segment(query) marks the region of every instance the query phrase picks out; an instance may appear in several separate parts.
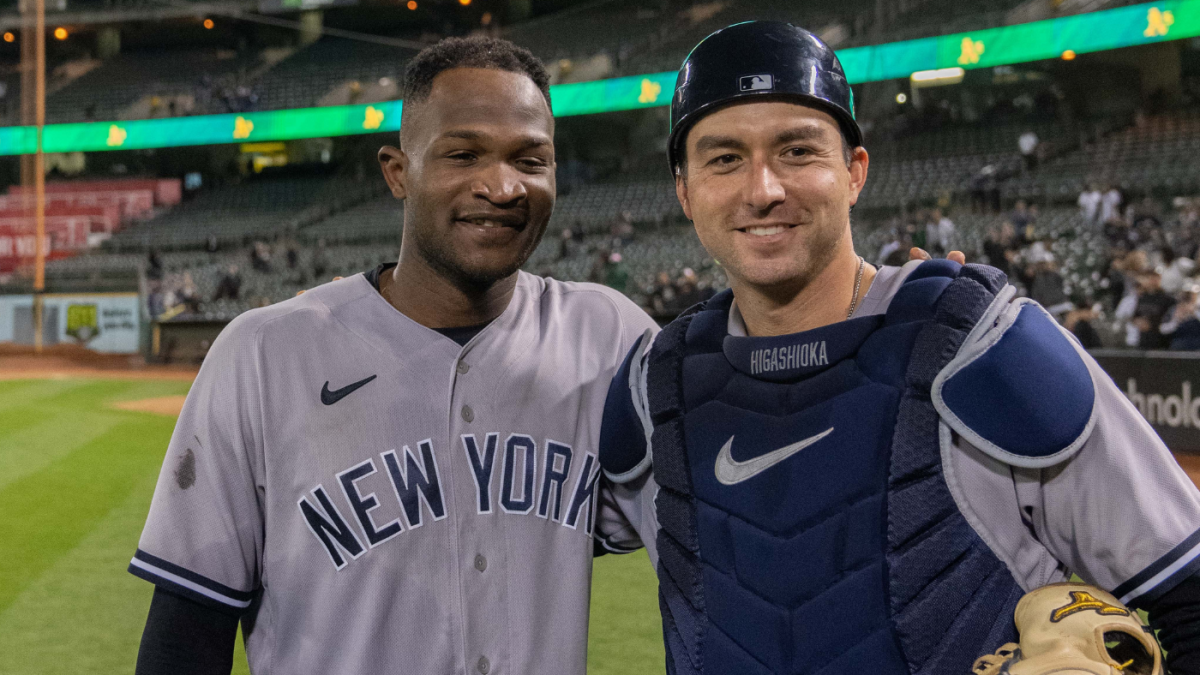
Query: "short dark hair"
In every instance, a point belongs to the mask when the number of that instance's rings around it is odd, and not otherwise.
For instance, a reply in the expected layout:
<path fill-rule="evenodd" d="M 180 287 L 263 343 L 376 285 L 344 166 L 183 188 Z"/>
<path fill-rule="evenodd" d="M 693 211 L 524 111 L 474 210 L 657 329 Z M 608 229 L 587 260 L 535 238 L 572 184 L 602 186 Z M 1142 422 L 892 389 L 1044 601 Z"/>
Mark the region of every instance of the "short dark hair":
<path fill-rule="evenodd" d="M 482 36 L 446 38 L 420 51 L 406 66 L 403 85 L 403 96 L 405 104 L 402 114 L 402 126 L 410 108 L 408 104 L 422 101 L 428 98 L 437 75 L 447 70 L 458 68 L 487 68 L 523 74 L 531 78 L 550 106 L 549 81 L 550 77 L 541 61 L 526 49 L 506 40 Z"/>

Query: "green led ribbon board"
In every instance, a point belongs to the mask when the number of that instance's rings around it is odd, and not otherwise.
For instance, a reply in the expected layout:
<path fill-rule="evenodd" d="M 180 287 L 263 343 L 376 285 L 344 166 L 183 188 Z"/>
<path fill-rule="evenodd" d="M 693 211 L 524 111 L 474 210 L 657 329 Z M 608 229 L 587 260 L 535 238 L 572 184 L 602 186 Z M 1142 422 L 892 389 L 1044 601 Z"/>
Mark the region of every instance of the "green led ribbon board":
<path fill-rule="evenodd" d="M 1069 49 L 1078 54 L 1200 36 L 1200 0 L 1167 0 L 1042 21 L 955 34 L 839 50 L 838 55 L 852 84 L 909 77 L 913 72 L 958 66 L 967 69 L 991 67 L 1060 57 Z M 162 119 L 46 125 L 43 134 L 44 152 L 63 152 L 137 149 L 315 138 L 392 131 L 399 131 L 402 101 L 389 101 L 380 103 Z M 668 72 L 551 86 L 554 116 L 583 115 L 669 105 L 677 73 Z M 0 127 L 0 155 L 33 154 L 38 146 L 35 127 Z"/>

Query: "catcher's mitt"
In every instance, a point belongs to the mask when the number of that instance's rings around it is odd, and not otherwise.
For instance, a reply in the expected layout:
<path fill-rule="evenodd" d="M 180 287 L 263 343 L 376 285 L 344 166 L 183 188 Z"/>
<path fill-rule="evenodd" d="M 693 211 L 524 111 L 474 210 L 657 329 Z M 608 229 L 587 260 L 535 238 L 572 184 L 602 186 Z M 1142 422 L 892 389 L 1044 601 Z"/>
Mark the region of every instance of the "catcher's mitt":
<path fill-rule="evenodd" d="M 1107 592 L 1086 584 L 1060 583 L 1041 588 L 1027 594 L 1018 603 L 1015 613 L 1015 622 L 1020 634 L 1020 644 L 1007 644 L 996 652 L 977 659 L 972 670 L 973 675 L 1045 675 L 1051 673 L 1063 675 L 1164 675 L 1161 651 L 1149 627 L 1143 625 L 1138 616 Z"/>

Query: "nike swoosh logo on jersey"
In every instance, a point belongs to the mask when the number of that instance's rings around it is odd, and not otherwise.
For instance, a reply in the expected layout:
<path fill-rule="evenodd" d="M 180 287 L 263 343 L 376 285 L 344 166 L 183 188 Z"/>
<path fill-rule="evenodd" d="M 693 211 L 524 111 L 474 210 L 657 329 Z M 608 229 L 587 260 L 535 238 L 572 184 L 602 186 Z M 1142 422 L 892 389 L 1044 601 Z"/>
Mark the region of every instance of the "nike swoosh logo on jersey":
<path fill-rule="evenodd" d="M 336 390 L 330 390 L 328 381 L 325 382 L 321 392 L 321 402 L 325 405 L 332 405 L 336 403 L 363 386 L 376 379 L 377 375 L 376 374 Z"/>
<path fill-rule="evenodd" d="M 792 455 L 824 438 L 835 430 L 831 427 L 825 431 L 809 438 L 780 448 L 752 459 L 741 462 L 734 460 L 731 455 L 733 436 L 720 448 L 715 465 L 715 475 L 718 481 L 725 485 L 734 485 L 749 479 L 786 459 Z"/>

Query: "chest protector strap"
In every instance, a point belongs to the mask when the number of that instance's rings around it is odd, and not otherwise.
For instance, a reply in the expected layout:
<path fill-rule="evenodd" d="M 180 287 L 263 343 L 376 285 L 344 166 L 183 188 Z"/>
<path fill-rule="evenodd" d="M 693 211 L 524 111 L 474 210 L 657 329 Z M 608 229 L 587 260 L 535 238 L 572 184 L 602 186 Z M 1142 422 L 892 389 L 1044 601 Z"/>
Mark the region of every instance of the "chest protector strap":
<path fill-rule="evenodd" d="M 1003 274 L 990 267 L 933 261 L 918 266 L 904 283 L 886 312 L 885 324 L 918 323 L 906 370 L 890 448 L 886 492 L 885 588 L 891 631 L 910 673 L 969 673 L 973 658 L 1016 639 L 1011 614 L 1023 592 L 1007 568 L 976 535 L 957 508 L 942 475 L 938 416 L 929 394 L 935 377 L 950 361 L 1005 282 Z M 655 479 L 660 487 L 657 500 L 660 595 L 669 674 L 676 675 L 718 675 L 705 669 L 704 641 L 728 639 L 709 627 L 696 505 L 683 422 L 688 408 L 683 387 L 684 358 L 719 350 L 733 295 L 725 292 L 683 314 L 657 335 L 647 362 L 647 387 Z"/>

